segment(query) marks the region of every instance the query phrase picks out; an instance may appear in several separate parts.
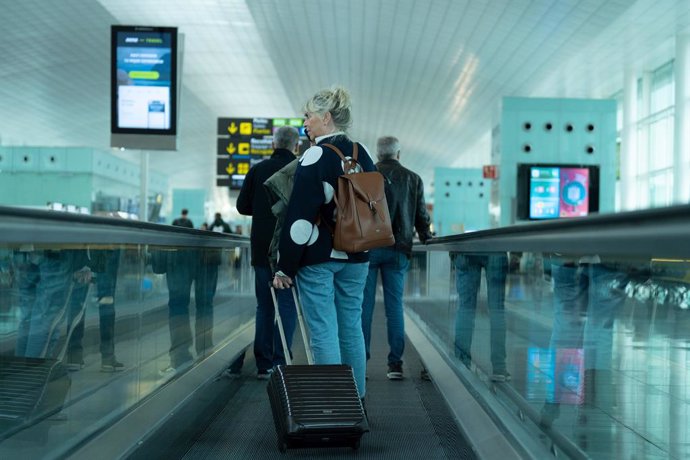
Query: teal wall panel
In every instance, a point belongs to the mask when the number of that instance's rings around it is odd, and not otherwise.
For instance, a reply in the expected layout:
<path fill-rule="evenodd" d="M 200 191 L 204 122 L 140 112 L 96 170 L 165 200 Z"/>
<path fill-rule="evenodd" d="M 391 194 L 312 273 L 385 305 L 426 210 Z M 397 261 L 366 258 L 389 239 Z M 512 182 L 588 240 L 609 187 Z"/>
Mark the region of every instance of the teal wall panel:
<path fill-rule="evenodd" d="M 491 181 L 483 178 L 482 169 L 464 168 L 444 168 L 440 167 L 434 169 L 434 201 L 433 216 L 434 230 L 438 236 L 444 236 L 485 229 L 489 228 L 489 212 Z"/>
<path fill-rule="evenodd" d="M 19 206 L 45 208 L 48 202 L 58 202 L 91 208 L 91 176 L 84 174 L 69 174 L 59 175 L 31 172 L 3 173 L 0 177 L 0 205 Z"/>
<path fill-rule="evenodd" d="M 0 148 L 0 204 L 12 206 L 32 206 L 44 207 L 47 201 L 56 201 L 90 208 L 97 195 L 105 195 L 122 199 L 126 201 L 138 202 L 140 193 L 140 165 L 117 157 L 107 151 L 83 147 L 13 147 L 5 146 Z M 150 170 L 148 188 L 150 196 L 160 193 L 168 194 L 167 176 Z"/>
<path fill-rule="evenodd" d="M 190 211 L 188 216 L 194 224 L 195 228 L 199 228 L 201 224 L 205 221 L 205 215 L 206 189 L 173 189 L 172 193 L 173 197 L 172 206 L 173 211 L 169 223 L 172 223 L 172 220 L 180 216 L 180 212 L 184 207 Z"/>
<path fill-rule="evenodd" d="M 520 163 L 536 163 L 600 165 L 600 196 L 599 209 L 600 213 L 613 212 L 615 204 L 616 158 L 615 152 L 616 132 L 616 100 L 532 98 L 504 98 L 500 126 L 494 133 L 493 142 L 500 147 L 492 146 L 492 163 L 499 166 L 499 177 L 498 192 L 493 195 L 492 204 L 500 208 L 500 218 L 498 224 L 502 226 L 517 223 L 517 168 Z"/>

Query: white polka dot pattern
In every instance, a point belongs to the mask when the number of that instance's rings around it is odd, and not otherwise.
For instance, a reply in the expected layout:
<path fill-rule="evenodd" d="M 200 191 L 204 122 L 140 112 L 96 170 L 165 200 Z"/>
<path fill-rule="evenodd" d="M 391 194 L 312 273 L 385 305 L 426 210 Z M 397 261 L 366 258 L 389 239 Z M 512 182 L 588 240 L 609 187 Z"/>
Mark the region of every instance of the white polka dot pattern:
<path fill-rule="evenodd" d="M 319 231 L 318 226 L 314 225 L 311 234 L 310 238 L 306 245 L 310 246 L 313 245 L 317 240 L 319 236 Z"/>
<path fill-rule="evenodd" d="M 323 182 L 322 181 L 325 198 L 324 203 L 326 204 L 331 202 L 333 198 L 334 193 L 334 189 L 333 188 L 328 182 L 324 181 Z"/>
<path fill-rule="evenodd" d="M 339 250 L 332 249 L 331 254 L 331 258 L 340 259 L 348 259 L 348 257 L 346 253 L 342 251 L 337 251 Z"/>
<path fill-rule="evenodd" d="M 323 149 L 318 146 L 313 146 L 307 149 L 300 160 L 302 166 L 308 166 L 314 164 L 319 161 L 319 160 L 323 154 Z"/>
<path fill-rule="evenodd" d="M 313 226 L 309 221 L 302 219 L 296 221 L 291 225 L 290 230 L 290 236 L 292 240 L 295 244 L 302 245 L 308 242 L 310 238 L 312 231 Z"/>

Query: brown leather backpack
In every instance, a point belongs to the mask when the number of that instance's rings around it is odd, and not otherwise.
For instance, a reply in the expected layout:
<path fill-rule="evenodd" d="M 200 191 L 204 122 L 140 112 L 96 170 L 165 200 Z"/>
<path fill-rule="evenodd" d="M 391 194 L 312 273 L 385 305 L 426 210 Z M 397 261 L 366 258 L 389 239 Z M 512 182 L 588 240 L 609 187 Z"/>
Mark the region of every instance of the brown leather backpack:
<path fill-rule="evenodd" d="M 339 155 L 343 163 L 344 174 L 338 178 L 337 190 L 334 196 L 337 211 L 335 227 L 333 233 L 333 242 L 334 249 L 352 253 L 360 252 L 375 248 L 391 246 L 395 243 L 388 206 L 385 194 L 383 175 L 377 171 L 369 172 L 361 172 L 362 168 L 357 161 L 358 151 L 358 144 L 353 142 L 353 152 L 351 158 L 345 157 L 338 148 L 330 144 L 324 144 Z"/>

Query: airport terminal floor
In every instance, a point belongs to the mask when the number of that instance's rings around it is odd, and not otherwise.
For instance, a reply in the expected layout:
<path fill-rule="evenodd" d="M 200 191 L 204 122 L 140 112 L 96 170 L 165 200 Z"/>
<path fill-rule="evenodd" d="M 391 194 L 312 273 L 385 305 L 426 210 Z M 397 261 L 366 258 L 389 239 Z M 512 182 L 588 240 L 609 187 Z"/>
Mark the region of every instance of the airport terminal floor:
<path fill-rule="evenodd" d="M 46 211 L 0 208 L 0 454 L 4 458 L 423 458 L 688 458 L 690 454 L 690 243 L 690 206 L 675 207 L 502 228 L 436 239 L 432 244 L 415 247 L 405 289 L 406 346 L 403 381 L 389 381 L 386 376 L 386 331 L 381 297 L 376 308 L 366 403 L 371 431 L 363 436 L 360 448 L 292 449 L 280 454 L 264 381 L 256 379 L 250 351 L 239 379 L 221 375 L 233 359 L 252 343 L 255 304 L 247 238 L 160 225 Z M 295 359 L 305 360 L 300 338 L 295 335 Z"/>

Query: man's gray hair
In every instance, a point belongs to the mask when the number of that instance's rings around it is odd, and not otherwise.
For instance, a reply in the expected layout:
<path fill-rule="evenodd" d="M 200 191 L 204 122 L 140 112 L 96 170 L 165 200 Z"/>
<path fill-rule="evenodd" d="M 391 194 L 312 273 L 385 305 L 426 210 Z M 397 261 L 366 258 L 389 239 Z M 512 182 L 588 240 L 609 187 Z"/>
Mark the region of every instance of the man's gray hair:
<path fill-rule="evenodd" d="M 396 137 L 390 136 L 383 136 L 378 139 L 377 144 L 377 155 L 379 160 L 392 159 L 396 158 L 400 149 L 399 141 Z"/>
<path fill-rule="evenodd" d="M 294 150 L 299 138 L 299 134 L 298 130 L 294 127 L 290 126 L 282 126 L 275 132 L 274 136 L 273 141 L 275 148 L 279 148 L 291 150 Z"/>

